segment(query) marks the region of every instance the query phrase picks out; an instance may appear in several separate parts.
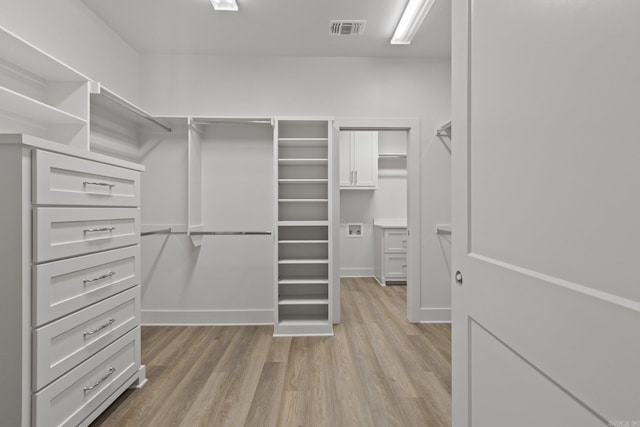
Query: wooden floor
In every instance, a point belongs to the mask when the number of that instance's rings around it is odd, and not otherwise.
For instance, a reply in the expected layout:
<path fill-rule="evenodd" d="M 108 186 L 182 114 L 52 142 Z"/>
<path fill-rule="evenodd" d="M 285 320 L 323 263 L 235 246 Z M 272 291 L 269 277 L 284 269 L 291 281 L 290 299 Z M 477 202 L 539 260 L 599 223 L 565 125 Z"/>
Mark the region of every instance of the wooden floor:
<path fill-rule="evenodd" d="M 335 337 L 272 338 L 273 328 L 268 326 L 200 327 L 142 327 L 142 361 L 147 367 L 148 383 L 140 390 L 128 391 L 94 422 L 94 426 L 401 426 L 450 426 L 451 361 L 450 326 L 442 324 L 410 324 L 406 319 L 406 286 L 381 287 L 372 279 L 342 279 L 342 323 L 335 326 Z"/>

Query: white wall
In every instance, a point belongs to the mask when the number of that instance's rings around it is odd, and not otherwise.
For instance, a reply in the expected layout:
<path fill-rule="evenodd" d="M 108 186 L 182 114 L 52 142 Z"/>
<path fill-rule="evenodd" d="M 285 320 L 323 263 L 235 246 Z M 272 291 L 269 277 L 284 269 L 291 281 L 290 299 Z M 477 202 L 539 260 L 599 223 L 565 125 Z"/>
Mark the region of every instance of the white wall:
<path fill-rule="evenodd" d="M 342 277 L 372 277 L 374 273 L 374 262 L 373 219 L 378 218 L 407 218 L 407 192 L 406 159 L 384 159 L 378 162 L 379 170 L 378 187 L 375 191 L 367 190 L 344 190 L 340 192 L 340 269 Z M 379 131 L 378 136 L 379 152 L 407 152 L 407 131 Z M 363 223 L 363 237 L 347 237 L 347 223 Z"/>
<path fill-rule="evenodd" d="M 137 104 L 140 99 L 140 55 L 125 42 L 79 0 L 2 0 L 0 22 L 1 26 L 90 78 L 100 82 L 113 91 Z"/>
<path fill-rule="evenodd" d="M 329 115 L 339 118 L 350 117 L 419 118 L 421 122 L 422 160 L 422 207 L 421 320 L 430 321 L 448 320 L 450 313 L 450 286 L 447 245 L 433 231 L 436 223 L 449 223 L 450 188 L 449 159 L 433 142 L 435 130 L 450 119 L 450 60 L 421 59 L 284 57 L 218 57 L 207 55 L 153 55 L 142 55 L 142 106 L 158 115 L 230 116 L 315 115 Z"/>

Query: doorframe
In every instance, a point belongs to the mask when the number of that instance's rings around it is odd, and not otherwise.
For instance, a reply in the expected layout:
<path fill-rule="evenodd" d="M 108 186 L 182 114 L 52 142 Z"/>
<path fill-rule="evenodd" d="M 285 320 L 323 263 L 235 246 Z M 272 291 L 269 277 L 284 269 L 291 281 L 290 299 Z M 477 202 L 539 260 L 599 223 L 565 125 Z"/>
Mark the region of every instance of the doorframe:
<path fill-rule="evenodd" d="M 352 131 L 386 131 L 390 130 L 407 131 L 407 224 L 409 232 L 408 245 L 407 296 L 407 319 L 413 323 L 420 323 L 421 263 L 420 245 L 421 229 L 421 217 L 420 184 L 421 180 L 420 167 L 420 119 L 414 118 L 336 118 L 334 124 L 339 130 Z"/>

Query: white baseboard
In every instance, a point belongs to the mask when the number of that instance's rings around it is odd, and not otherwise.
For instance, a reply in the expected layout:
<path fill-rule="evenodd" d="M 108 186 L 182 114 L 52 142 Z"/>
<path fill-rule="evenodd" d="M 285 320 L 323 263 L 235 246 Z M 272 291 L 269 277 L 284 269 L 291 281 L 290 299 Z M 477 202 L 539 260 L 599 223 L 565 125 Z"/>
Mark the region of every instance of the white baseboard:
<path fill-rule="evenodd" d="M 451 308 L 420 308 L 420 323 L 451 323 Z"/>
<path fill-rule="evenodd" d="M 374 268 L 340 268 L 340 277 L 374 277 Z"/>
<path fill-rule="evenodd" d="M 263 310 L 144 310 L 141 312 L 142 316 L 142 325 L 146 326 L 157 325 L 217 325 L 221 326 L 244 325 L 273 325 L 274 317 L 274 312 L 270 309 Z"/>

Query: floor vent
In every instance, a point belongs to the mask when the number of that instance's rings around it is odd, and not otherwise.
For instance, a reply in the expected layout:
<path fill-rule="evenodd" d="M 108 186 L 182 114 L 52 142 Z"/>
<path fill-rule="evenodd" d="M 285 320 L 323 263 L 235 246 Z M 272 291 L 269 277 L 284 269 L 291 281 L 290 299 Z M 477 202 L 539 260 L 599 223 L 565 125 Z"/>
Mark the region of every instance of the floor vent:
<path fill-rule="evenodd" d="M 348 36 L 355 35 L 362 35 L 366 24 L 366 20 L 330 20 L 330 35 Z"/>

